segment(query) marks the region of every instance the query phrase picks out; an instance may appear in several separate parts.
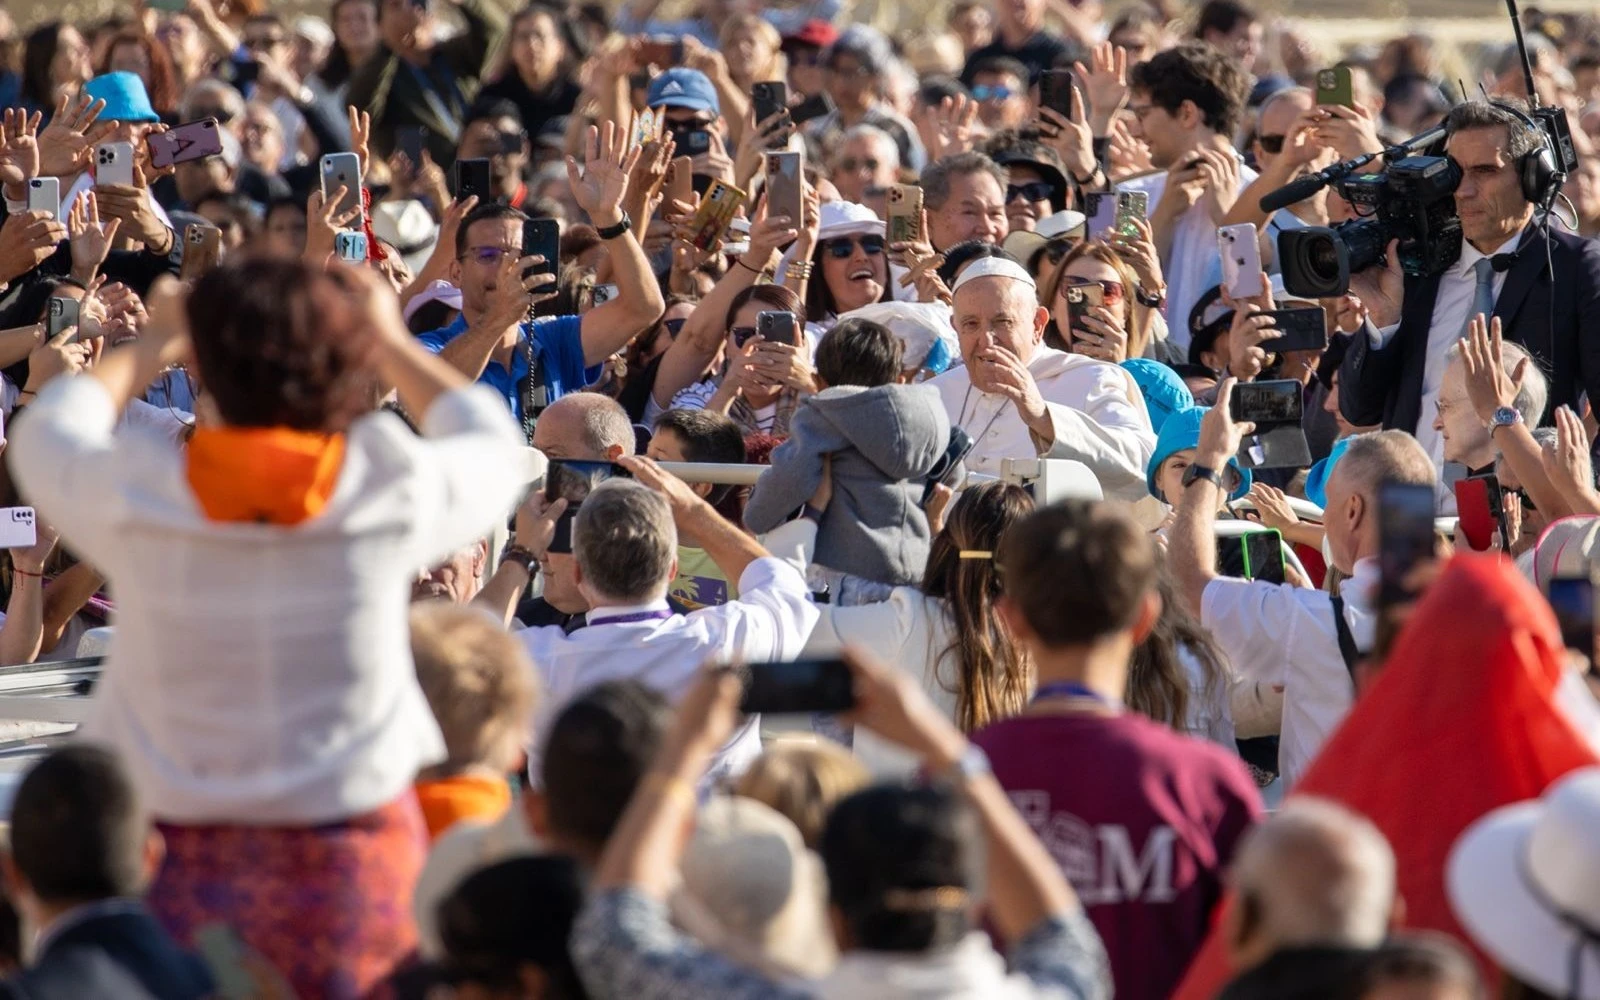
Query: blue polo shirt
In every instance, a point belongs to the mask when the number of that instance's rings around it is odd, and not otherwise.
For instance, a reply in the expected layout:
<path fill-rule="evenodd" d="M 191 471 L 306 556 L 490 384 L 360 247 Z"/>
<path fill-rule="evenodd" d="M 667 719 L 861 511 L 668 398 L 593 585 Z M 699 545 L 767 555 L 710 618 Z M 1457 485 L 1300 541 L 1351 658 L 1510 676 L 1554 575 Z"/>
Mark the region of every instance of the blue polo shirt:
<path fill-rule="evenodd" d="M 600 377 L 602 365 L 585 369 L 580 316 L 570 315 L 558 317 L 542 317 L 521 325 L 522 337 L 531 336 L 550 403 L 567 394 L 577 392 Z M 512 366 L 509 370 L 491 358 L 477 381 L 501 393 L 518 422 L 522 420 L 522 403 L 517 385 L 527 374 L 526 354 L 520 347 L 512 354 Z M 418 342 L 435 355 L 468 328 L 464 315 L 447 327 L 419 335 Z"/>

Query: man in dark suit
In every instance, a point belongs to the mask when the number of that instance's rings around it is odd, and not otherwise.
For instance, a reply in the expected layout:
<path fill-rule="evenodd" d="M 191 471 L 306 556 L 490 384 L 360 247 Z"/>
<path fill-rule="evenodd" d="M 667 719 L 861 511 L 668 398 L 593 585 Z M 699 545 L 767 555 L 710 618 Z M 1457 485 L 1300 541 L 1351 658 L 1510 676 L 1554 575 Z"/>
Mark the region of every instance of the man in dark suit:
<path fill-rule="evenodd" d="M 1440 465 L 1443 446 L 1432 426 L 1449 348 L 1464 336 L 1469 318 L 1481 312 L 1501 318 L 1506 339 L 1524 345 L 1550 378 L 1550 406 L 1575 404 L 1580 394 L 1600 402 L 1600 335 L 1582 336 L 1581 325 L 1600 317 L 1600 243 L 1547 228 L 1536 218 L 1529 158 L 1540 157 L 1544 134 L 1506 109 L 1478 100 L 1455 106 L 1447 120 L 1447 153 L 1463 170 L 1455 198 L 1464 238 L 1460 259 L 1443 274 L 1427 278 L 1403 276 L 1392 245 L 1387 267 L 1374 267 L 1353 277 L 1351 290 L 1369 310 L 1369 320 L 1355 336 L 1340 368 L 1340 409 L 1349 423 L 1402 429 L 1414 433 Z"/>
<path fill-rule="evenodd" d="M 0 984 L 0 996 L 38 1000 L 143 1000 L 200 1000 L 215 993 L 213 978 L 202 960 L 181 950 L 138 900 L 160 865 L 164 848 L 119 761 L 108 750 L 76 743 L 47 756 L 27 774 L 19 786 L 11 813 L 11 852 L 3 858 L 3 868 L 25 926 L 36 932 L 31 966 Z"/>

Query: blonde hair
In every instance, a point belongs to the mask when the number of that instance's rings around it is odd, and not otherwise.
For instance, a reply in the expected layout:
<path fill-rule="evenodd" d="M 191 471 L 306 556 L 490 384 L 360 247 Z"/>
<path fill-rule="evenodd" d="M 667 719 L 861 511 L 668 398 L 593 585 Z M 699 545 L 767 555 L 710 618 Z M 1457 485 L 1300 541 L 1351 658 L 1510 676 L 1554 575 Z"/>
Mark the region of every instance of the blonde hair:
<path fill-rule="evenodd" d="M 418 680 L 443 734 L 448 758 L 438 769 L 447 773 L 478 764 L 504 773 L 514 767 L 531 723 L 537 699 L 533 665 L 520 643 L 483 610 L 441 602 L 429 602 L 413 606 L 410 616 L 411 645 Z"/>
<path fill-rule="evenodd" d="M 787 817 L 800 831 L 807 847 L 817 849 L 828 813 L 838 801 L 868 784 L 871 776 L 865 767 L 847 751 L 832 742 L 781 741 L 776 743 L 752 763 L 735 785 L 735 794 L 758 801 Z"/>
<path fill-rule="evenodd" d="M 744 13 L 735 15 L 725 22 L 719 34 L 718 47 L 724 54 L 730 52 L 734 35 L 741 31 L 750 31 L 769 53 L 766 65 L 751 65 L 748 69 L 750 83 L 774 80 L 785 80 L 787 76 L 787 61 L 781 52 L 782 38 L 777 29 L 765 19 L 755 14 Z"/>

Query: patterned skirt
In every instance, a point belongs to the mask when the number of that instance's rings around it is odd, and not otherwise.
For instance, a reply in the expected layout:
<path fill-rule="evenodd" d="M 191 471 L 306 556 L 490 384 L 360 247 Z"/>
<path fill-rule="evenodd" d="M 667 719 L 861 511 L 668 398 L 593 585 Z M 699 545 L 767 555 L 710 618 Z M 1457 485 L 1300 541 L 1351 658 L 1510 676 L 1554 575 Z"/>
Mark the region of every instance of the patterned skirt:
<path fill-rule="evenodd" d="M 387 995 L 386 979 L 414 953 L 418 937 L 411 914 L 412 891 L 425 859 L 427 835 L 414 795 L 409 792 L 384 807 L 345 822 L 315 827 L 194 826 L 157 824 L 166 841 L 166 859 L 147 899 L 152 910 L 179 941 L 192 946 L 194 932 L 216 922 L 230 926 L 240 939 L 281 973 L 300 1000 L 363 1000 Z"/>

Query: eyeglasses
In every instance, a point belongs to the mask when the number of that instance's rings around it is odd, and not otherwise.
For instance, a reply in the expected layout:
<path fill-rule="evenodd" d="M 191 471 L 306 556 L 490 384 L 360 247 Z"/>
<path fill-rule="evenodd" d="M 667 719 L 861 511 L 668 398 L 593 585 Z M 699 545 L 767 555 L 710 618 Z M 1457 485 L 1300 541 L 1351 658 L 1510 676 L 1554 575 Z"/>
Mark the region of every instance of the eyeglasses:
<path fill-rule="evenodd" d="M 1019 199 L 1027 203 L 1047 201 L 1052 199 L 1055 192 L 1055 186 L 1046 181 L 1037 181 L 1019 185 L 1008 185 L 1006 189 L 1006 203 Z"/>
<path fill-rule="evenodd" d="M 847 173 L 851 173 L 864 169 L 870 172 L 878 172 L 882 162 L 874 158 L 859 159 L 852 157 L 843 157 L 838 162 L 839 169 Z"/>
<path fill-rule="evenodd" d="M 1098 286 L 1102 292 L 1103 305 L 1112 305 L 1121 303 L 1125 295 L 1125 289 L 1120 281 L 1103 281 L 1069 277 L 1064 280 L 1064 287 L 1083 287 Z"/>
<path fill-rule="evenodd" d="M 686 317 L 674 318 L 664 320 L 663 325 L 668 333 L 670 338 L 676 339 L 686 322 Z"/>
<path fill-rule="evenodd" d="M 1273 155 L 1281 153 L 1287 136 L 1281 134 L 1271 135 L 1257 135 L 1257 140 L 1264 152 Z"/>
<path fill-rule="evenodd" d="M 480 246 L 468 248 L 462 256 L 463 260 L 468 258 L 481 265 L 494 265 L 507 255 L 515 255 L 521 253 L 520 248 L 509 248 L 494 246 Z"/>
<path fill-rule="evenodd" d="M 756 335 L 756 328 L 753 326 L 735 326 L 730 329 L 730 333 L 736 347 L 741 348 L 751 339 Z"/>
<path fill-rule="evenodd" d="M 1019 92 L 1003 85 L 992 86 L 986 85 L 976 85 L 971 88 L 971 97 L 978 102 L 986 102 L 991 101 L 998 102 L 1006 100 Z"/>
<path fill-rule="evenodd" d="M 867 256 L 875 256 L 883 253 L 886 245 L 884 237 L 872 235 L 857 237 L 840 237 L 827 240 L 822 244 L 823 253 L 835 259 L 847 259 L 852 255 L 857 244 Z"/>

